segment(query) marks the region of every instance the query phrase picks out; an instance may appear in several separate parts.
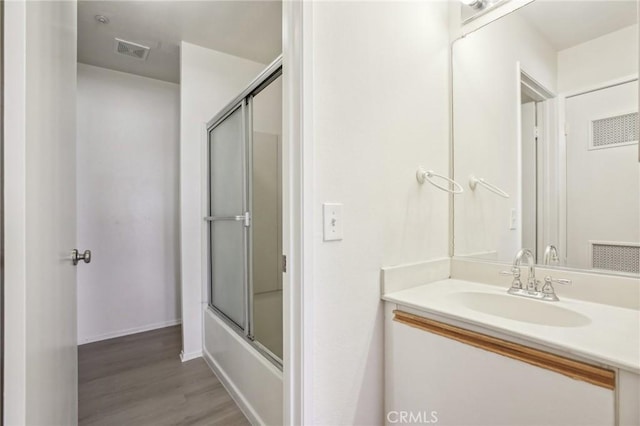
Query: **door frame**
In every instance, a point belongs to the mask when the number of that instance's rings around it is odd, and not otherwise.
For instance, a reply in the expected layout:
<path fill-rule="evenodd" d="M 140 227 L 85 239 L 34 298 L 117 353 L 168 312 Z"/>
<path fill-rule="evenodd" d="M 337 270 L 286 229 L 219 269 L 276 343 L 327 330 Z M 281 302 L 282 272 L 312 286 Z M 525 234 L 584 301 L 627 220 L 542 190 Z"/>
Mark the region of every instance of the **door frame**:
<path fill-rule="evenodd" d="M 26 83 L 24 54 L 26 50 L 26 4 L 19 2 L 3 3 L 3 43 L 7 45 L 3 47 L 3 80 L 10 80 L 13 84 L 3 86 L 3 103 L 11 104 L 12 108 L 3 111 L 3 140 L 11 140 L 15 142 L 3 147 L 3 179 L 9 176 L 12 180 L 12 187 L 5 188 L 3 216 L 6 225 L 3 236 L 5 260 L 9 259 L 9 267 L 3 270 L 5 280 L 14 283 L 5 289 L 2 311 L 4 324 L 12 324 L 3 330 L 3 360 L 4 367 L 3 382 L 3 421 L 9 424 L 22 424 L 26 422 L 26 339 L 22 312 L 26 309 L 26 266 L 25 251 L 26 239 L 24 233 L 26 226 L 23 210 L 26 204 L 26 155 L 25 150 L 26 102 L 24 90 Z M 4 349 L 9 347 L 16 348 L 8 353 Z"/>
<path fill-rule="evenodd" d="M 0 396 L 4 395 L 4 136 L 4 128 L 3 124 L 4 120 L 4 5 L 4 1 L 0 1 L 0 93 L 3 93 L 0 97 Z M 0 426 L 4 425 L 4 398 L 0 397 Z"/>
<path fill-rule="evenodd" d="M 282 144 L 283 252 L 288 258 L 287 273 L 283 274 L 283 389 L 283 424 L 292 425 L 311 424 L 313 420 L 312 380 L 313 268 L 313 241 L 315 218 L 313 119 L 313 45 L 312 40 L 313 2 L 296 0 L 283 2 L 283 139 Z"/>
<path fill-rule="evenodd" d="M 537 263 L 541 262 L 544 246 L 548 244 L 548 236 L 551 219 L 549 211 L 550 199 L 553 195 L 546 177 L 550 175 L 550 147 L 555 146 L 555 134 L 552 130 L 556 124 L 550 112 L 557 97 L 554 92 L 543 85 L 518 61 L 517 66 L 520 73 L 518 79 L 521 89 L 526 88 L 534 99 L 535 130 L 536 145 L 535 150 L 535 201 L 534 240 L 535 246 L 533 251 Z M 520 182 L 518 188 L 519 208 L 519 230 L 521 245 L 523 247 L 524 235 L 524 170 L 522 166 L 524 153 L 522 130 L 521 92 L 518 96 L 518 126 L 520 130 L 518 137 L 518 149 L 519 167 L 518 178 Z"/>
<path fill-rule="evenodd" d="M 313 2 L 296 0 L 283 2 L 283 43 L 282 47 L 283 77 L 283 130 L 282 151 L 283 253 L 288 257 L 287 273 L 283 274 L 283 424 L 292 425 L 311 424 L 313 420 L 312 378 L 313 366 L 313 243 L 315 216 L 313 115 L 313 34 L 312 30 L 313 14 Z"/>

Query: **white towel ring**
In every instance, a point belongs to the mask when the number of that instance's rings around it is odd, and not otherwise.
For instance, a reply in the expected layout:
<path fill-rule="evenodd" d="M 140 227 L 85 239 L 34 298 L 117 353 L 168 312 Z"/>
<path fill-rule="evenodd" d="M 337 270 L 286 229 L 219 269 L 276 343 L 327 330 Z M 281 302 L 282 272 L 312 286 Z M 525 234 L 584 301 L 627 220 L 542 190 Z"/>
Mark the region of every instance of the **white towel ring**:
<path fill-rule="evenodd" d="M 464 192 L 462 186 L 453 180 L 443 175 L 435 173 L 431 170 L 424 170 L 421 166 L 416 173 L 416 178 L 419 183 L 423 185 L 425 181 L 427 181 L 439 189 L 446 192 L 453 194 L 460 194 Z M 448 183 L 449 185 L 445 186 L 438 183 L 433 180 L 434 177 L 440 178 Z M 454 188 L 452 190 L 450 187 L 451 184 Z"/>
<path fill-rule="evenodd" d="M 509 194 L 482 178 L 478 178 L 473 175 L 471 175 L 469 179 L 469 185 L 471 190 L 475 190 L 478 184 L 485 187 L 488 190 L 504 198 L 510 198 Z"/>

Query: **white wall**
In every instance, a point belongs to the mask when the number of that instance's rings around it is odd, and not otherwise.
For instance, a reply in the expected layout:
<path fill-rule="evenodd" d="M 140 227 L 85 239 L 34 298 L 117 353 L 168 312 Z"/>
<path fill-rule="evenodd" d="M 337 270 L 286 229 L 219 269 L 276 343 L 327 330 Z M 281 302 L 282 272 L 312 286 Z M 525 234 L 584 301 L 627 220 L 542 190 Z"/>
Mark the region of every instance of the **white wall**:
<path fill-rule="evenodd" d="M 419 164 L 444 174 L 448 174 L 448 125 L 448 6 L 446 2 L 317 2 L 312 5 L 313 49 L 304 75 L 313 75 L 313 98 L 309 101 L 313 116 L 315 229 L 313 235 L 314 276 L 312 306 L 304 307 L 313 313 L 311 336 L 313 348 L 309 381 L 312 395 L 306 397 L 314 403 L 306 417 L 318 425 L 371 425 L 383 423 L 383 314 L 380 301 L 380 267 L 446 256 L 448 247 L 448 196 L 430 185 L 419 186 L 414 175 Z M 344 240 L 336 242 L 322 242 L 322 202 L 343 202 Z"/>
<path fill-rule="evenodd" d="M 558 54 L 558 88 L 560 92 L 567 92 L 591 88 L 595 85 L 638 74 L 638 25 L 633 25 L 561 51 Z"/>
<path fill-rule="evenodd" d="M 510 260 L 521 247 L 521 222 L 516 225 L 517 229 L 510 230 L 511 209 L 516 209 L 517 216 L 521 218 L 519 141 L 521 136 L 520 121 L 520 89 L 518 63 L 527 74 L 549 91 L 555 92 L 557 85 L 557 56 L 554 48 L 518 14 L 511 14 L 455 42 L 453 50 L 453 83 L 455 178 L 465 189 L 464 193 L 455 197 L 455 255 L 475 255 L 486 252 L 501 260 Z M 485 179 L 508 193 L 510 198 L 504 199 L 478 186 L 474 192 L 467 186 L 471 174 Z"/>
<path fill-rule="evenodd" d="M 77 184 L 78 190 L 78 249 L 92 249 L 93 258 L 90 265 L 78 267 L 78 342 L 83 343 L 175 324 L 180 319 L 178 190 L 179 164 L 179 85 L 83 64 L 78 64 Z"/>
<path fill-rule="evenodd" d="M 202 355 L 203 312 L 207 305 L 207 263 L 206 224 L 203 219 L 206 214 L 206 194 L 203 189 L 206 176 L 206 123 L 244 89 L 266 66 L 255 62 L 183 42 L 181 48 L 180 127 L 180 153 L 181 259 L 183 346 L 183 360 Z"/>

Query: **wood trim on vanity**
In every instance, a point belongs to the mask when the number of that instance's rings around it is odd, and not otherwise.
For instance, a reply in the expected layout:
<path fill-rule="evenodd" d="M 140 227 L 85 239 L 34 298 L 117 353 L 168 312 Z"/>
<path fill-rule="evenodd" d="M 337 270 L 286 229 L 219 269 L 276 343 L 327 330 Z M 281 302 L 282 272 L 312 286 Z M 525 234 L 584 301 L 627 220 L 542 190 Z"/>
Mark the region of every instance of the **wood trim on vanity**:
<path fill-rule="evenodd" d="M 574 379 L 584 381 L 614 391 L 616 382 L 615 371 L 610 370 L 543 351 L 458 327 L 398 310 L 394 310 L 394 321 L 464 343 L 482 349 L 565 375 Z"/>

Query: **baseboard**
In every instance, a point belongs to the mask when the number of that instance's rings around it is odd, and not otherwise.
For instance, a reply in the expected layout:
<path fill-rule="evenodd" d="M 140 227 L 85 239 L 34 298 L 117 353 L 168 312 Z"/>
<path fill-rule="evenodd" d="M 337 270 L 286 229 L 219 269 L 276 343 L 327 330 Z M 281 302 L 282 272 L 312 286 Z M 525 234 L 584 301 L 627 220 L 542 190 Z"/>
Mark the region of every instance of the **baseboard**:
<path fill-rule="evenodd" d="M 265 424 L 249 403 L 233 383 L 228 376 L 215 360 L 211 354 L 203 347 L 203 358 L 235 402 L 248 420 L 251 425 L 263 425 Z"/>
<path fill-rule="evenodd" d="M 78 345 L 86 344 L 114 338 L 162 328 L 173 326 L 181 324 L 181 318 L 172 320 L 156 323 L 146 325 L 127 329 L 79 339 Z"/>
<path fill-rule="evenodd" d="M 184 351 L 180 351 L 180 357 L 182 362 L 186 362 L 194 359 L 203 357 L 203 355 L 202 351 L 193 352 L 185 354 Z"/>

